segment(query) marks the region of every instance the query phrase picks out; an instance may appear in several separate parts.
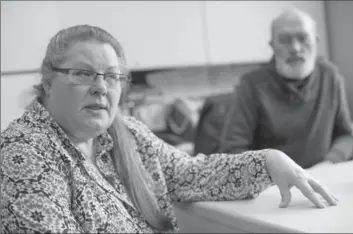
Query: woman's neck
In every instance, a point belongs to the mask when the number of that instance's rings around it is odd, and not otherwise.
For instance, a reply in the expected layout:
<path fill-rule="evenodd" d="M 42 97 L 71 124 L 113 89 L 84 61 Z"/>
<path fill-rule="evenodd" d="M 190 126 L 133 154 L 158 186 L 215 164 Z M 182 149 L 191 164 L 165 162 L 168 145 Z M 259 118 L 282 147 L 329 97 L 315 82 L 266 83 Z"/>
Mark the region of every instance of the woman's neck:
<path fill-rule="evenodd" d="M 83 136 L 88 135 L 84 133 L 78 134 L 73 134 L 67 129 L 59 123 L 61 121 L 56 120 L 57 123 L 62 129 L 65 133 L 68 138 L 70 139 L 71 143 L 77 147 L 88 161 L 93 162 L 95 161 L 96 145 L 95 137 L 90 138 L 82 137 Z M 53 117 L 54 117 L 52 110 L 49 107 L 47 98 L 42 99 L 42 104 Z"/>
<path fill-rule="evenodd" d="M 86 140 L 82 140 L 75 137 L 69 134 L 67 134 L 68 137 L 71 141 L 81 152 L 88 161 L 93 162 L 94 162 L 95 154 L 96 150 L 94 149 L 96 148 L 95 145 L 96 142 L 94 138 L 93 138 Z"/>

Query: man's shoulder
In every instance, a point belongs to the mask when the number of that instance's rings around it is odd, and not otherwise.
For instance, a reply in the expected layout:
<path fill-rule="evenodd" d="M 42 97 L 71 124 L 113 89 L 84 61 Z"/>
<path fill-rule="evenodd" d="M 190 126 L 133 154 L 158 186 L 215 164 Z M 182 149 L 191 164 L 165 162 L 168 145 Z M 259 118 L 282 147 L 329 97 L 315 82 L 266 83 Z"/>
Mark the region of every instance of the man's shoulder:
<path fill-rule="evenodd" d="M 330 79 L 330 81 L 334 84 L 332 85 L 337 85 L 342 82 L 343 82 L 343 78 L 339 71 L 339 69 L 337 65 L 336 65 L 328 59 L 322 56 L 319 56 L 317 60 L 317 65 L 321 75 L 325 77 L 326 79 Z"/>
<path fill-rule="evenodd" d="M 332 74 L 338 71 L 338 67 L 332 62 L 328 59 L 322 56 L 319 56 L 317 59 L 317 66 L 322 70 L 326 72 L 332 73 Z"/>
<path fill-rule="evenodd" d="M 266 86 L 273 80 L 270 68 L 268 67 L 271 66 L 267 63 L 264 63 L 251 70 L 247 72 L 242 75 L 239 83 L 237 88 L 246 90 L 249 89 L 255 90 L 258 89 L 262 89 L 263 86 Z"/>
<path fill-rule="evenodd" d="M 268 64 L 262 64 L 247 72 L 242 75 L 242 78 L 247 78 L 245 79 L 249 82 L 260 81 L 266 79 L 266 76 L 269 75 L 268 72 Z"/>

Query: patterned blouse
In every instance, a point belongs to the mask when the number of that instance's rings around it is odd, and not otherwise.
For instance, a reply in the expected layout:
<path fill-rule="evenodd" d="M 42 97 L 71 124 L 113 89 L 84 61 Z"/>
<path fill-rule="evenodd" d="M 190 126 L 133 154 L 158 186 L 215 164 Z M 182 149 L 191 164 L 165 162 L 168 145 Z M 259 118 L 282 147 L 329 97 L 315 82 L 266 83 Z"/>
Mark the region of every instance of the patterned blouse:
<path fill-rule="evenodd" d="M 99 144 L 96 156 L 97 167 L 90 166 L 81 152 L 72 143 L 44 107 L 36 100 L 26 112 L 19 118 L 13 121 L 1 134 L 1 204 L 0 208 L 1 218 L 1 233 L 39 232 L 54 233 L 124 233 L 156 232 L 147 223 L 138 210 L 134 208 L 114 168 L 109 151 L 112 147 L 113 143 L 107 132 L 99 136 Z M 172 232 L 178 231 L 175 215 L 172 206 L 172 202 L 186 202 L 206 200 L 232 200 L 250 198 L 255 198 L 262 191 L 272 185 L 265 166 L 265 150 L 257 151 L 249 151 L 238 155 L 220 154 L 190 156 L 176 149 L 159 139 L 143 124 L 134 118 L 130 117 L 124 117 L 123 121 L 132 134 L 136 143 L 138 152 L 154 183 L 154 192 L 161 210 L 172 219 L 175 227 Z"/>

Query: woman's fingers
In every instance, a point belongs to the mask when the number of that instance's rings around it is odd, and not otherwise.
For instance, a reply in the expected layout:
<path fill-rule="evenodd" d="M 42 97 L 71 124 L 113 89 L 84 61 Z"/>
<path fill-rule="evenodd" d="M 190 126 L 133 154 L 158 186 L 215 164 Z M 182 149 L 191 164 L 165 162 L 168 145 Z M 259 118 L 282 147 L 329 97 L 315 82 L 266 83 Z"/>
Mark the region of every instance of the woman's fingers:
<path fill-rule="evenodd" d="M 332 194 L 330 195 L 335 199 L 338 204 L 339 200 L 337 197 Z"/>
<path fill-rule="evenodd" d="M 323 202 L 315 192 L 311 186 L 309 184 L 306 179 L 298 179 L 295 184 L 296 187 L 301 191 L 303 195 L 309 199 L 316 207 L 320 208 L 324 208 L 325 206 L 325 204 Z"/>
<path fill-rule="evenodd" d="M 283 208 L 288 207 L 291 201 L 291 196 L 292 198 L 290 188 L 288 186 L 282 185 L 283 186 L 278 186 L 279 190 L 280 190 L 281 198 L 281 203 L 279 205 L 280 208 Z"/>
<path fill-rule="evenodd" d="M 338 200 L 331 194 L 327 188 L 320 184 L 316 181 L 313 179 L 309 179 L 308 182 L 310 186 L 311 186 L 313 190 L 319 194 L 327 201 L 329 205 L 333 205 L 334 206 L 338 204 Z"/>
<path fill-rule="evenodd" d="M 329 205 L 337 205 L 337 201 L 327 189 L 321 185 L 310 176 L 310 174 L 298 165 L 286 155 L 280 151 L 273 150 L 268 152 L 266 159 L 266 165 L 270 175 L 273 181 L 278 187 L 280 191 L 281 195 L 281 200 L 280 207 L 286 207 L 290 204 L 291 198 L 290 188 L 295 185 L 302 193 L 306 197 L 318 208 L 324 208 L 326 205 L 325 199 Z"/>

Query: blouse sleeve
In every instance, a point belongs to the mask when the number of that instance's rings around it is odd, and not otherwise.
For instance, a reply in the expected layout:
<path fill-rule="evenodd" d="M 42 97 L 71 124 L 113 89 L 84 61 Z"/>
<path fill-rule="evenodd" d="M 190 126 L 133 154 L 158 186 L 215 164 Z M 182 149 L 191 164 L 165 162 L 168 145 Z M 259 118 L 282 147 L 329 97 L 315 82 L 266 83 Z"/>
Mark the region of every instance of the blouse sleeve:
<path fill-rule="evenodd" d="M 0 173 L 1 177 L 1 207 L 0 211 L 1 215 L 1 233 L 31 233 L 35 232 L 39 233 L 83 233 L 79 225 L 76 221 L 70 210 L 70 189 L 68 181 L 64 174 L 54 162 L 50 161 L 48 155 L 36 146 L 20 141 L 7 144 L 1 144 L 1 156 L 2 160 Z"/>
<path fill-rule="evenodd" d="M 137 140 L 137 144 L 142 157 L 158 157 L 165 177 L 169 193 L 173 201 L 182 202 L 213 200 L 232 200 L 258 197 L 259 193 L 273 184 L 267 171 L 265 163 L 266 150 L 253 151 L 249 151 L 239 154 L 216 154 L 208 155 L 200 154 L 194 157 L 177 149 L 166 143 L 154 135 L 145 125 L 133 118 L 130 118 L 130 127 Z"/>

